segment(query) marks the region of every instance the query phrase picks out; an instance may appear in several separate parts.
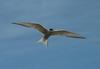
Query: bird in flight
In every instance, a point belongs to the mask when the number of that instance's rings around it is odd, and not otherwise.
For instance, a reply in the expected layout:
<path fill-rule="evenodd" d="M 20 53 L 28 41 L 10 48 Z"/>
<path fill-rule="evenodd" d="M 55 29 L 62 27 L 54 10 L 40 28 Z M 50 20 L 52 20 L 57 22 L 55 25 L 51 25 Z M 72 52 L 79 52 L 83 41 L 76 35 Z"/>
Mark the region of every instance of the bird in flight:
<path fill-rule="evenodd" d="M 32 28 L 36 29 L 44 35 L 38 42 L 41 42 L 47 46 L 48 46 L 48 39 L 50 36 L 54 36 L 58 35 L 65 36 L 73 38 L 76 38 L 85 39 L 85 37 L 81 36 L 80 35 L 69 31 L 63 30 L 53 30 L 52 28 L 50 29 L 49 30 L 42 26 L 41 24 L 28 22 L 16 22 L 11 24 L 14 24 L 22 26 L 29 28 Z"/>

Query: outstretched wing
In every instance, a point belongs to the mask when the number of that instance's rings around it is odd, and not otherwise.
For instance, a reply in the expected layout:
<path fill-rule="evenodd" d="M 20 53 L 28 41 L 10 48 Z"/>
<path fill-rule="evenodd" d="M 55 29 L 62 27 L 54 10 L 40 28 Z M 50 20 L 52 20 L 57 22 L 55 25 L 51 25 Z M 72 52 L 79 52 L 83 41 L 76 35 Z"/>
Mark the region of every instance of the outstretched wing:
<path fill-rule="evenodd" d="M 15 24 L 20 25 L 25 27 L 32 28 L 36 29 L 44 34 L 45 34 L 49 31 L 41 25 L 36 23 L 23 22 L 15 22 L 17 23 L 12 23 Z"/>
<path fill-rule="evenodd" d="M 81 36 L 78 34 L 71 32 L 63 30 L 58 30 L 60 31 L 53 31 L 52 30 L 51 35 L 62 35 L 74 38 L 78 38 L 85 39 L 85 37 Z"/>

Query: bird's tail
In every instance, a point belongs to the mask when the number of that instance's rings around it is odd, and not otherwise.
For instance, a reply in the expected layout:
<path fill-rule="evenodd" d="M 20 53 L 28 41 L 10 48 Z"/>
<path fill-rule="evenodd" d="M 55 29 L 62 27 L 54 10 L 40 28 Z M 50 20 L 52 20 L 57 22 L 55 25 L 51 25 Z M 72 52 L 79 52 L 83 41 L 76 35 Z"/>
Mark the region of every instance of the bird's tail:
<path fill-rule="evenodd" d="M 48 39 L 44 39 L 43 36 L 39 41 L 38 39 L 38 43 L 42 43 L 47 46 L 46 47 L 48 46 Z"/>

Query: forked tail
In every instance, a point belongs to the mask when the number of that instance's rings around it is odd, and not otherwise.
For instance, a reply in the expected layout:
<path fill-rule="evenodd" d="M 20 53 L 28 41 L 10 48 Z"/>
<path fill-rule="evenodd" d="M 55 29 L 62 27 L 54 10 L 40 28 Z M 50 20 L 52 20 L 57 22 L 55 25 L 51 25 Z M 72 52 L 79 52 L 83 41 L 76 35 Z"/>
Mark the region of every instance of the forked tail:
<path fill-rule="evenodd" d="M 43 37 L 38 41 L 38 43 L 42 43 L 47 46 L 46 47 L 48 46 L 48 39 L 44 39 Z"/>

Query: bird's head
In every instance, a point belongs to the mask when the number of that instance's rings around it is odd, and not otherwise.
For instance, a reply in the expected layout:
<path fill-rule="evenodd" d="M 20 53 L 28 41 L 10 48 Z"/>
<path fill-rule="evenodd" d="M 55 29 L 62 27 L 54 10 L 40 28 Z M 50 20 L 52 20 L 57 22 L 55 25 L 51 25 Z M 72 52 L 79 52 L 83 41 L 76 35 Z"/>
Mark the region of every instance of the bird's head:
<path fill-rule="evenodd" d="M 53 31 L 52 27 L 51 29 L 50 27 L 49 31 Z"/>

